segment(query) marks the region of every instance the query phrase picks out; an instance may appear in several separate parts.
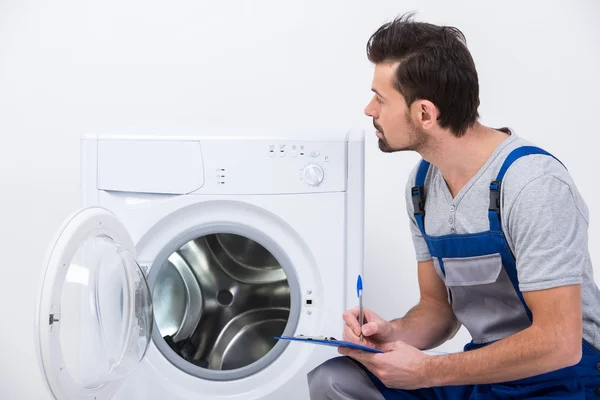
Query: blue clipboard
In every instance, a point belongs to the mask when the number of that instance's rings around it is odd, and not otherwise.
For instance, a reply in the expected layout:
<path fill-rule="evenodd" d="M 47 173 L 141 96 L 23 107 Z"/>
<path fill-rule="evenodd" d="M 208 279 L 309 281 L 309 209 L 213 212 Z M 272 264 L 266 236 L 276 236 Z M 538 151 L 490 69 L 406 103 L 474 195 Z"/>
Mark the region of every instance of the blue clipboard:
<path fill-rule="evenodd" d="M 366 351 L 374 353 L 383 353 L 382 351 L 348 341 L 336 340 L 334 338 L 320 337 L 313 337 L 301 335 L 299 336 L 275 336 L 274 338 L 276 339 L 294 341 L 298 341 L 320 345 L 323 345 L 337 347 L 347 347 Z"/>

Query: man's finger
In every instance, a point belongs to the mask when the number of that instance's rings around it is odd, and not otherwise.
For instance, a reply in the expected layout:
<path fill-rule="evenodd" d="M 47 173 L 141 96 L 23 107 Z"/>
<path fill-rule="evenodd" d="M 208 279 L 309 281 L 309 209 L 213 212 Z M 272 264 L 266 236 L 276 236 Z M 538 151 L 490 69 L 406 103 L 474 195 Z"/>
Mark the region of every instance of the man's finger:
<path fill-rule="evenodd" d="M 347 324 L 344 328 L 344 334 L 347 338 L 347 340 L 353 341 L 358 343 L 359 341 L 360 330 L 357 323 L 357 327 L 351 327 Z"/>
<path fill-rule="evenodd" d="M 343 313 L 343 319 L 356 335 L 360 334 L 359 322 L 357 317 L 358 313 L 357 309 L 352 309 Z"/>
<path fill-rule="evenodd" d="M 338 348 L 338 353 L 355 359 L 360 361 L 362 358 L 362 354 L 363 352 L 357 349 L 350 348 L 348 347 L 341 346 L 339 347 Z"/>
<path fill-rule="evenodd" d="M 358 307 L 354 307 L 345 311 L 342 316 L 345 321 L 347 318 L 352 319 L 357 319 L 359 315 L 359 312 Z"/>
<path fill-rule="evenodd" d="M 369 322 L 365 324 L 364 324 L 362 328 L 362 330 L 365 336 L 369 336 L 377 334 L 379 329 L 378 328 L 377 324 L 374 322 Z"/>
<path fill-rule="evenodd" d="M 359 308 L 360 307 L 356 306 L 355 307 L 348 309 L 343 313 L 343 315 L 347 315 L 351 316 L 358 317 L 359 313 Z"/>
<path fill-rule="evenodd" d="M 358 341 L 359 338 L 350 326 L 346 325 L 344 328 L 344 339 L 348 341 L 354 341 L 352 342 Z"/>
<path fill-rule="evenodd" d="M 378 366 L 379 364 L 376 357 L 378 354 L 373 353 L 351 348 L 341 347 L 337 349 L 340 354 L 345 355 L 359 362 L 366 368 L 370 371 L 375 374 L 379 367 Z"/>
<path fill-rule="evenodd" d="M 344 340 L 369 347 L 374 348 L 378 348 L 378 345 L 371 340 L 366 336 L 363 339 L 363 341 L 360 341 L 360 339 L 356 334 L 350 327 L 346 325 L 344 328 L 343 335 L 343 340 Z"/>
<path fill-rule="evenodd" d="M 375 353 L 368 352 L 362 350 L 341 346 L 338 348 L 338 352 L 343 355 L 345 355 L 359 361 L 365 365 L 372 364 L 372 359 Z"/>

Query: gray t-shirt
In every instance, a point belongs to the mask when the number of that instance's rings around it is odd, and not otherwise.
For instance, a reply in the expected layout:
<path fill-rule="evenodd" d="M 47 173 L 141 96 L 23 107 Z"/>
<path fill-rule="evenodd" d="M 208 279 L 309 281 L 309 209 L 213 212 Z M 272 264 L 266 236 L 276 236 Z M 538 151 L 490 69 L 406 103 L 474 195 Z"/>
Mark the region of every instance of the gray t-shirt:
<path fill-rule="evenodd" d="M 501 196 L 501 216 L 502 228 L 512 252 L 515 256 L 520 290 L 524 292 L 581 283 L 583 315 L 583 338 L 600 350 L 600 291 L 594 280 L 593 269 L 588 249 L 588 209 L 568 171 L 559 161 L 548 155 L 529 155 L 514 162 L 503 178 Z M 431 164 L 425 182 L 426 201 L 425 208 L 425 233 L 434 236 L 473 233 L 489 230 L 488 208 L 489 204 L 490 182 L 495 179 L 506 157 L 514 148 L 533 145 L 510 130 L 511 135 L 498 146 L 484 165 L 460 191 L 454 199 L 439 169 Z M 415 182 L 418 163 L 411 172 L 406 188 L 406 203 L 417 260 L 422 261 L 432 259 L 414 217 L 411 189 Z"/>

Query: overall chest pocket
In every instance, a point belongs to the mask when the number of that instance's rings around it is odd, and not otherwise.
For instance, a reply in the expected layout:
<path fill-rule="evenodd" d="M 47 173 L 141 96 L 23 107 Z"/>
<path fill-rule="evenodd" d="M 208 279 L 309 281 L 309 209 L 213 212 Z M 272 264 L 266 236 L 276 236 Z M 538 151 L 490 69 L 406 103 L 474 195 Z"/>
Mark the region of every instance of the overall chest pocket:
<path fill-rule="evenodd" d="M 500 253 L 460 258 L 441 258 L 445 273 L 445 281 L 451 300 L 452 307 L 457 318 L 467 328 L 476 343 L 487 342 L 500 339 L 515 333 L 529 326 L 530 322 L 525 308 L 513 284 L 504 267 Z"/>
<path fill-rule="evenodd" d="M 497 281 L 503 268 L 501 256 L 499 253 L 472 257 L 460 258 L 443 258 L 442 260 L 446 274 L 446 284 L 449 286 L 470 286 L 491 284 Z"/>

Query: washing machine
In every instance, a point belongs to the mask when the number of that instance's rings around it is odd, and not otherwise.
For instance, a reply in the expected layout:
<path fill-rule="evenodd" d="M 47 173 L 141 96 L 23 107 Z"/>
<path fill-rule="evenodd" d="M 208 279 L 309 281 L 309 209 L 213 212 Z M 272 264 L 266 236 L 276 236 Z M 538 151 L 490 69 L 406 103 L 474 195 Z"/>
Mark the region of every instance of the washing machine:
<path fill-rule="evenodd" d="M 356 277 L 363 272 L 364 133 L 361 129 L 336 132 L 255 133 L 227 134 L 214 131 L 183 135 L 137 134 L 85 134 L 81 140 L 82 208 L 67 218 L 50 245 L 40 282 L 35 321 L 35 335 L 40 366 L 50 392 L 58 400 L 89 400 L 308 399 L 307 372 L 338 352 L 334 348 L 275 339 L 281 335 L 319 335 L 343 337 L 342 311 L 357 305 Z"/>

